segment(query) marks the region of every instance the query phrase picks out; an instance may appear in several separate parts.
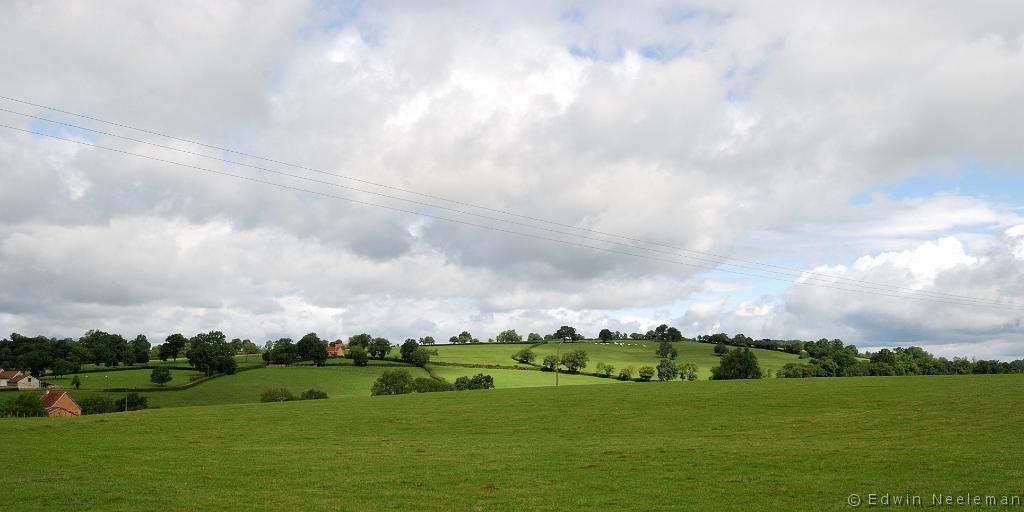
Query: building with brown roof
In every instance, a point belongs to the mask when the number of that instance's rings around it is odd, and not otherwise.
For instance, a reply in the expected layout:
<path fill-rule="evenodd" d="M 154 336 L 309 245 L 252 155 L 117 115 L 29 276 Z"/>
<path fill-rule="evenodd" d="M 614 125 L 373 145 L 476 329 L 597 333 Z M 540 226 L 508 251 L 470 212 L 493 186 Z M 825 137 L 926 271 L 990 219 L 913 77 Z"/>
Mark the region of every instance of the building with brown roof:
<path fill-rule="evenodd" d="M 42 382 L 30 375 L 24 374 L 20 374 L 7 381 L 7 387 L 17 387 L 17 389 L 40 389 L 42 386 Z"/>
<path fill-rule="evenodd" d="M 66 392 L 60 391 L 48 391 L 42 398 L 48 417 L 80 416 L 82 413 L 81 408 Z"/>
<path fill-rule="evenodd" d="M 23 375 L 18 371 L 5 371 L 0 367 L 0 387 L 7 387 L 10 380 L 18 376 Z"/>

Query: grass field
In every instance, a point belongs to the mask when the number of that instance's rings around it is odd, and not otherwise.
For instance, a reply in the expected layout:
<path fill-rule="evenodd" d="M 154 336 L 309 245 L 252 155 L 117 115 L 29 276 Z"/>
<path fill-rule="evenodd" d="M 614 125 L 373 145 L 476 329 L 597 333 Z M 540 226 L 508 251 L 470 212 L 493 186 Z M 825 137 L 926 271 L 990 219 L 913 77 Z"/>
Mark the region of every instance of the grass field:
<path fill-rule="evenodd" d="M 462 375 L 471 377 L 479 373 L 493 376 L 496 389 L 553 386 L 555 378 L 554 373 L 531 370 L 495 369 L 485 369 L 449 366 L 431 366 L 432 372 L 451 382 Z M 577 385 L 625 383 L 614 379 L 608 379 L 582 375 L 576 375 L 561 373 L 559 379 L 559 385 Z"/>
<path fill-rule="evenodd" d="M 135 367 L 146 366 L 159 366 L 190 367 L 189 361 L 184 356 L 179 356 L 177 360 L 170 359 L 166 362 L 156 358 L 150 359 L 147 363 L 134 365 Z M 260 354 L 249 354 L 247 355 L 236 355 L 235 358 L 238 368 L 243 368 L 264 366 L 265 362 L 261 358 Z M 109 370 L 110 368 L 102 365 L 92 364 L 85 364 L 80 368 L 85 371 L 94 370 Z M 132 368 L 129 366 L 123 365 L 116 368 Z"/>
<path fill-rule="evenodd" d="M 379 366 L 358 367 L 350 366 L 328 366 L 320 367 L 263 368 L 245 371 L 216 378 L 184 390 L 143 393 L 148 399 L 150 407 L 177 407 L 199 405 L 235 404 L 259 402 L 259 393 L 266 388 L 286 387 L 297 396 L 308 389 L 315 388 L 327 393 L 330 398 L 353 396 L 369 396 L 372 383 L 388 368 Z M 109 398 L 124 397 L 121 393 L 72 392 L 72 397 L 91 396 L 103 396 Z M 428 377 L 427 373 L 420 368 L 406 367 L 416 377 Z"/>
<path fill-rule="evenodd" d="M 1 419 L 3 452 L 7 459 L 29 461 L 41 471 L 5 471 L 0 478 L 7 506 L 20 510 L 424 510 L 847 510 L 850 493 L 942 494 L 1023 494 L 1024 473 L 1024 399 L 1020 393 L 1024 375 L 742 380 L 511 389 L 156 410 L 66 419 Z"/>
<path fill-rule="evenodd" d="M 145 392 L 151 407 L 179 407 L 186 406 L 249 403 L 257 401 L 261 390 L 272 387 L 286 387 L 297 394 L 311 388 L 321 389 L 332 397 L 368 396 L 372 383 L 384 370 L 383 366 L 396 366 L 394 361 L 370 360 L 367 368 L 355 368 L 350 359 L 330 358 L 326 368 L 315 368 L 307 361 L 290 368 L 258 368 L 216 378 L 185 390 Z M 650 341 L 629 341 L 616 344 L 585 342 L 563 344 L 562 351 L 584 349 L 591 357 L 586 371 L 595 371 L 598 361 L 612 364 L 618 369 L 628 366 L 656 365 L 659 359 L 653 354 L 657 343 Z M 433 347 L 439 353 L 432 359 L 437 362 L 470 365 L 492 365 L 517 366 L 511 354 L 529 346 L 524 344 L 473 344 L 469 345 L 441 345 Z M 129 369 L 80 374 L 82 385 L 81 391 L 72 391 L 72 397 L 100 396 L 113 399 L 123 397 L 122 393 L 102 393 L 99 389 L 128 387 L 150 389 L 159 387 L 149 381 L 150 369 Z M 471 376 L 481 372 L 493 375 L 497 388 L 552 386 L 554 382 L 554 374 L 529 370 L 482 369 L 431 364 L 435 374 L 453 382 L 458 376 Z M 688 342 L 674 343 L 680 354 L 677 361 L 697 363 L 701 379 L 707 379 L 711 367 L 719 363 L 711 345 Z M 796 360 L 795 355 L 755 349 L 763 369 L 772 372 L 787 362 Z M 559 383 L 567 385 L 621 383 L 613 379 L 602 379 L 590 376 L 561 374 Z M 169 386 L 178 386 L 188 383 L 190 377 L 200 375 L 195 371 L 172 370 L 173 379 Z M 262 360 L 257 356 L 237 356 L 241 368 L 263 366 Z M 555 344 L 545 344 L 534 348 L 539 360 L 555 351 Z M 70 389 L 71 375 L 60 378 L 47 377 L 48 382 Z M 422 369 L 407 367 L 416 376 L 427 376 Z M 177 364 L 187 364 L 186 360 L 180 358 Z M 391 355 L 399 355 L 396 348 Z"/>
<path fill-rule="evenodd" d="M 498 365 L 513 366 L 518 363 L 510 357 L 518 351 L 531 345 L 524 344 L 514 344 L 482 343 L 480 344 L 450 345 L 436 345 L 427 348 L 438 351 L 437 356 L 432 356 L 432 361 L 445 362 L 453 362 L 463 364 Z M 393 350 L 391 355 L 398 356 L 397 350 Z"/>
<path fill-rule="evenodd" d="M 560 351 L 583 349 L 589 354 L 590 361 L 585 371 L 594 372 L 599 361 L 615 366 L 616 370 L 629 366 L 635 369 L 645 365 L 656 366 L 660 359 L 655 354 L 659 342 L 650 340 L 624 340 L 608 344 L 589 341 L 562 344 Z M 441 345 L 433 347 L 439 353 L 431 360 L 458 364 L 503 365 L 512 366 L 518 364 L 510 358 L 515 352 L 530 346 L 523 344 L 468 344 L 464 345 Z M 719 357 L 713 353 L 714 345 L 692 342 L 678 342 L 673 344 L 679 352 L 677 362 L 694 362 L 699 368 L 698 374 L 702 380 L 709 377 L 711 368 L 719 364 Z M 758 357 L 761 367 L 772 374 L 787 363 L 798 361 L 798 356 L 778 351 L 751 349 Z M 545 343 L 531 349 L 537 354 L 538 364 L 547 355 L 555 355 L 556 343 Z"/>
<path fill-rule="evenodd" d="M 115 371 L 83 373 L 79 375 L 82 390 L 95 390 L 109 388 L 158 388 L 162 386 L 150 382 L 151 369 L 138 369 L 134 370 L 119 370 Z M 191 377 L 202 376 L 202 372 L 183 370 L 170 370 L 173 379 L 164 387 L 180 386 L 189 383 Z M 74 375 L 66 375 L 59 378 L 51 376 L 45 378 L 46 382 L 68 389 L 73 389 L 71 382 Z"/>

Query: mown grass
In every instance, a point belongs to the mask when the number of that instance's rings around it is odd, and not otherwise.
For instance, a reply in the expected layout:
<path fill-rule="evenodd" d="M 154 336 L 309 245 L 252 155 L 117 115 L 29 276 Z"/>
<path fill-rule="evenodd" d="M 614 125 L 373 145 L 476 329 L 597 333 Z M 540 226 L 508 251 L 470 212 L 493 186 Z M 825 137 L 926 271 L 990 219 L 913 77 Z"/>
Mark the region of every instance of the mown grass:
<path fill-rule="evenodd" d="M 188 384 L 191 378 L 202 376 L 201 372 L 185 370 L 170 370 L 173 379 L 164 386 L 152 383 L 150 379 L 153 369 L 136 369 L 132 370 L 121 370 L 101 372 L 91 372 L 79 374 L 80 390 L 95 390 L 111 388 L 149 388 L 172 387 Z M 73 389 L 71 382 L 75 375 L 66 375 L 61 377 L 47 376 L 45 381 L 61 388 Z"/>
<path fill-rule="evenodd" d="M 560 353 L 579 349 L 588 352 L 590 361 L 585 371 L 595 372 L 597 363 L 602 362 L 614 366 L 617 374 L 619 369 L 630 366 L 636 370 L 643 366 L 656 366 L 660 359 L 655 353 L 660 342 L 649 340 L 626 340 L 610 343 L 586 342 L 562 343 Z M 698 375 L 700 379 L 708 379 L 711 369 L 719 364 L 719 357 L 714 353 L 714 345 L 694 342 L 677 342 L 672 344 L 679 353 L 676 361 L 680 363 L 691 362 L 698 366 Z M 759 349 L 751 349 L 758 358 L 760 367 L 774 376 L 775 371 L 790 362 L 798 362 L 798 356 L 778 351 Z M 547 343 L 533 348 L 539 362 L 547 355 L 554 355 L 556 351 L 556 343 Z"/>
<path fill-rule="evenodd" d="M 270 388 L 287 388 L 297 396 L 308 389 L 315 388 L 328 393 L 329 397 L 369 396 L 372 383 L 388 368 L 381 366 L 356 367 L 351 366 L 301 367 L 261 368 L 218 377 L 184 390 L 143 393 L 151 407 L 179 407 L 195 405 L 237 404 L 258 402 L 260 391 Z M 121 393 L 99 393 L 84 391 L 71 392 L 73 398 L 89 396 L 101 396 L 112 399 L 125 396 Z M 428 377 L 422 368 L 406 367 L 416 377 Z"/>
<path fill-rule="evenodd" d="M 39 471 L 4 471 L 0 478 L 5 505 L 13 510 L 845 510 L 850 493 L 977 494 L 1022 494 L 1024 474 L 1024 399 L 1019 392 L 1024 375 L 685 382 L 513 389 L 155 410 L 67 419 L 0 419 L 2 451 L 8 461 L 27 461 Z"/>
<path fill-rule="evenodd" d="M 448 366 L 431 366 L 431 372 L 451 382 L 461 376 L 471 377 L 479 373 L 493 376 L 496 389 L 512 388 L 554 386 L 555 382 L 555 373 L 530 370 L 495 369 Z M 600 384 L 622 383 L 623 381 L 595 377 L 591 376 L 560 373 L 559 378 L 559 385 L 577 385 Z"/>

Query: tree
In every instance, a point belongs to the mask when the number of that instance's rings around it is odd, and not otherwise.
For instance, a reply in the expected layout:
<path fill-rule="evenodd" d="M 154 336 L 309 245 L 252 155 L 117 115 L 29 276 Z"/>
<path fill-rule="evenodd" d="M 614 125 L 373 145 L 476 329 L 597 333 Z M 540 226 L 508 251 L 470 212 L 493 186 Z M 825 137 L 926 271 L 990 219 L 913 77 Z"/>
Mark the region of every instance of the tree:
<path fill-rule="evenodd" d="M 33 394 L 23 393 L 12 399 L 0 405 L 0 416 L 15 417 L 37 417 L 46 416 L 45 406 L 39 396 Z"/>
<path fill-rule="evenodd" d="M 327 356 L 327 343 L 320 338 L 316 333 L 311 332 L 302 337 L 296 344 L 296 352 L 299 360 L 312 360 L 317 366 L 321 366 L 326 362 Z"/>
<path fill-rule="evenodd" d="M 598 362 L 596 366 L 597 371 L 599 375 L 606 378 L 611 376 L 614 371 L 614 366 L 602 362 Z"/>
<path fill-rule="evenodd" d="M 649 366 L 643 366 L 639 369 L 638 376 L 641 381 L 650 381 L 654 377 L 656 373 L 656 368 Z"/>
<path fill-rule="evenodd" d="M 421 377 L 414 379 L 412 385 L 415 392 L 419 393 L 434 392 L 453 391 L 454 387 L 453 384 L 442 379 L 437 379 L 426 377 Z"/>
<path fill-rule="evenodd" d="M 136 393 L 129 393 L 125 399 L 114 399 L 115 408 L 117 412 L 134 411 L 148 408 L 148 400 L 147 398 Z"/>
<path fill-rule="evenodd" d="M 475 343 L 479 343 L 478 339 L 473 337 L 470 332 L 466 331 L 462 331 L 458 336 L 452 336 L 449 340 L 450 343 L 457 344 Z"/>
<path fill-rule="evenodd" d="M 684 380 L 691 381 L 696 381 L 698 378 L 698 368 L 696 364 L 691 362 L 687 362 L 680 366 L 680 378 Z"/>
<path fill-rule="evenodd" d="M 712 379 L 716 380 L 739 379 L 757 379 L 762 378 L 763 374 L 759 366 L 756 355 L 748 348 L 743 348 L 730 351 L 724 356 L 721 359 L 720 365 L 712 369 Z"/>
<path fill-rule="evenodd" d="M 810 356 L 807 350 L 801 350 L 799 351 L 798 359 L 806 359 L 810 357 Z"/>
<path fill-rule="evenodd" d="M 130 342 L 128 348 L 131 353 L 131 360 L 136 363 L 140 363 L 144 364 L 148 363 L 151 346 L 146 336 L 142 334 L 138 334 L 134 340 Z"/>
<path fill-rule="evenodd" d="M 678 350 L 674 347 L 672 343 L 666 340 L 664 340 L 659 343 L 659 346 L 656 350 L 656 355 L 663 358 L 667 357 L 671 359 L 675 359 L 678 355 Z"/>
<path fill-rule="evenodd" d="M 528 338 L 527 336 L 527 341 L 533 343 L 538 343 L 542 341 L 543 341 L 543 337 L 538 333 L 529 333 Z"/>
<path fill-rule="evenodd" d="M 80 365 L 67 360 L 68 359 L 55 359 L 51 365 L 51 373 L 58 377 L 58 378 L 64 375 L 76 372 L 80 369 Z"/>
<path fill-rule="evenodd" d="M 264 352 L 263 359 L 272 364 L 289 365 L 299 361 L 298 349 L 295 343 L 289 338 L 281 338 L 273 342 L 270 350 Z"/>
<path fill-rule="evenodd" d="M 496 336 L 496 341 L 500 343 L 517 343 L 522 342 L 523 338 L 513 329 L 503 331 Z"/>
<path fill-rule="evenodd" d="M 589 357 L 586 351 L 582 350 L 573 350 L 562 356 L 561 364 L 566 367 L 568 372 L 573 373 L 577 373 L 586 367 L 589 361 Z"/>
<path fill-rule="evenodd" d="M 390 341 L 385 338 L 380 337 L 374 338 L 367 349 L 371 357 L 378 359 L 384 359 L 387 355 L 391 348 Z"/>
<path fill-rule="evenodd" d="M 309 389 L 301 394 L 301 400 L 327 399 L 328 397 L 327 393 L 316 389 Z"/>
<path fill-rule="evenodd" d="M 375 396 L 382 395 L 394 395 L 411 393 L 413 390 L 413 379 L 408 370 L 402 369 L 385 370 L 381 376 L 373 383 L 371 390 L 371 394 Z"/>
<path fill-rule="evenodd" d="M 92 362 L 96 364 L 102 364 L 109 367 L 115 367 L 122 363 L 127 362 L 126 357 L 129 353 L 127 341 L 120 335 L 112 334 L 97 330 L 89 330 L 79 341 L 80 345 L 84 347 L 89 355 Z M 29 366 L 35 376 L 36 366 L 39 362 L 38 358 L 26 357 L 26 361 L 23 366 Z M 31 352 L 25 356 L 32 356 Z"/>
<path fill-rule="evenodd" d="M 258 345 L 250 340 L 245 338 L 242 343 L 242 352 L 245 354 L 259 354 L 261 351 Z"/>
<path fill-rule="evenodd" d="M 431 336 L 426 336 L 419 339 L 419 344 L 422 345 L 434 345 L 435 343 L 435 339 Z"/>
<path fill-rule="evenodd" d="M 492 376 L 480 373 L 472 377 L 464 376 L 457 378 L 454 384 L 454 388 L 456 391 L 485 389 L 494 389 L 494 384 Z"/>
<path fill-rule="evenodd" d="M 619 371 L 618 378 L 620 380 L 631 380 L 634 372 L 634 368 L 630 365 L 629 367 L 623 368 Z"/>
<path fill-rule="evenodd" d="M 234 358 L 235 353 L 222 332 L 218 331 L 211 331 L 207 333 L 201 333 L 194 336 L 190 339 L 186 356 L 193 367 L 209 376 L 215 373 L 233 374 L 237 364 Z"/>
<path fill-rule="evenodd" d="M 681 333 L 677 328 L 673 327 L 668 327 L 664 334 L 664 339 L 669 341 L 674 342 L 682 341 L 683 337 Z"/>
<path fill-rule="evenodd" d="M 78 375 L 74 375 L 71 381 L 71 385 L 76 389 L 76 391 L 80 389 L 81 383 L 81 381 Z"/>
<path fill-rule="evenodd" d="M 373 339 L 371 335 L 364 333 L 349 337 L 349 347 L 360 346 L 365 349 L 368 348 Z"/>
<path fill-rule="evenodd" d="M 728 347 L 723 343 L 716 343 L 714 349 L 714 353 L 717 355 L 722 356 L 728 353 L 729 351 Z"/>
<path fill-rule="evenodd" d="M 315 347 L 312 353 L 312 361 L 315 366 L 323 366 L 326 364 L 327 356 L 327 343 L 323 341 L 320 341 L 319 347 Z"/>
<path fill-rule="evenodd" d="M 553 339 L 562 339 L 570 341 L 576 341 L 584 338 L 582 335 L 578 334 L 575 328 L 570 326 L 562 326 L 552 335 Z"/>
<path fill-rule="evenodd" d="M 671 359 L 663 358 L 658 364 L 656 368 L 658 379 L 661 381 L 671 381 L 678 377 L 679 373 L 679 369 L 675 362 Z"/>
<path fill-rule="evenodd" d="M 609 329 L 605 328 L 600 331 L 597 338 L 603 342 L 607 342 L 611 341 L 615 339 L 613 333 Z"/>
<path fill-rule="evenodd" d="M 154 383 L 162 386 L 171 381 L 172 377 L 170 370 L 166 367 L 162 366 L 158 366 L 151 371 L 150 381 Z"/>
<path fill-rule="evenodd" d="M 176 333 L 169 336 L 165 339 L 165 343 L 161 347 L 161 358 L 166 353 L 172 360 L 176 361 L 177 357 L 183 352 L 188 341 L 181 333 Z"/>
<path fill-rule="evenodd" d="M 548 355 L 543 358 L 542 364 L 542 369 L 546 371 L 554 371 L 559 363 L 559 359 L 554 355 Z"/>
<path fill-rule="evenodd" d="M 105 398 L 93 396 L 95 397 L 87 397 L 78 399 L 77 402 L 81 408 L 83 416 L 84 415 L 111 413 L 117 410 L 113 401 Z"/>
<path fill-rule="evenodd" d="M 362 347 L 357 345 L 349 349 L 349 351 L 345 354 L 352 359 L 355 366 L 368 366 L 369 355 L 366 349 Z"/>
<path fill-rule="evenodd" d="M 295 400 L 295 396 L 286 388 L 270 388 L 262 391 L 260 395 L 260 402 L 278 402 L 291 401 Z"/>
<path fill-rule="evenodd" d="M 515 353 L 511 358 L 521 363 L 527 364 L 531 364 L 536 360 L 536 355 L 533 351 L 528 348 L 523 348 Z"/>
<path fill-rule="evenodd" d="M 429 362 L 431 355 L 429 351 L 421 347 L 418 347 L 410 353 L 407 363 L 420 367 L 425 367 Z"/>
<path fill-rule="evenodd" d="M 410 357 L 415 350 L 420 347 L 416 340 L 411 338 L 405 340 L 401 346 L 399 350 L 401 359 L 406 362 L 410 362 Z"/>

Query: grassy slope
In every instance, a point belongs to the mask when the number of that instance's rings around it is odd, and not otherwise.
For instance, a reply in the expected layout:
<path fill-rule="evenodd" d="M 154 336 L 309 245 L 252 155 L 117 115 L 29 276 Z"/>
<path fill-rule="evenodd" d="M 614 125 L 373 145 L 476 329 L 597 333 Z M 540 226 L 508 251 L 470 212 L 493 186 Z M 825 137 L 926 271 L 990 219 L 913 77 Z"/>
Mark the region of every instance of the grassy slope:
<path fill-rule="evenodd" d="M 432 356 L 432 361 L 466 364 L 497 365 L 514 366 L 519 364 L 510 357 L 514 353 L 530 346 L 525 344 L 512 344 L 482 343 L 480 344 L 452 345 L 436 345 L 427 348 L 438 351 L 437 356 Z"/>
<path fill-rule="evenodd" d="M 531 370 L 494 369 L 485 369 L 445 366 L 431 366 L 432 371 L 450 382 L 461 376 L 471 376 L 481 373 L 493 376 L 497 389 L 512 388 L 553 386 L 555 378 L 554 373 Z M 575 385 L 598 384 L 623 383 L 623 381 L 580 375 L 574 375 L 562 373 L 559 377 L 559 385 Z"/>
<path fill-rule="evenodd" d="M 152 373 L 152 369 L 140 369 L 136 370 L 122 370 L 103 372 L 91 372 L 79 374 L 82 390 L 91 390 L 109 388 L 122 388 L 126 387 L 139 388 L 159 388 L 160 386 L 151 382 L 150 377 Z M 171 370 L 172 380 L 166 386 L 177 386 L 188 384 L 191 377 L 196 376 L 201 376 L 202 372 L 181 370 Z M 71 383 L 74 375 L 67 375 L 59 378 L 51 376 L 45 377 L 46 381 L 57 386 L 69 389 L 73 387 Z"/>
<path fill-rule="evenodd" d="M 627 366 L 633 366 L 635 370 L 644 365 L 656 366 L 660 359 L 654 354 L 658 346 L 658 341 L 642 340 L 638 341 L 620 341 L 623 345 L 590 342 L 562 343 L 561 352 L 578 349 L 585 350 L 591 358 L 586 371 L 596 371 L 597 362 L 603 362 L 615 366 L 616 371 Z M 691 342 L 678 342 L 673 344 L 680 353 L 676 360 L 681 363 L 694 362 L 699 368 L 698 376 L 702 379 L 708 379 L 711 368 L 719 364 L 719 357 L 713 353 L 714 345 Z M 790 362 L 798 362 L 798 356 L 782 352 L 758 349 L 752 349 L 757 356 L 761 367 L 774 375 L 775 370 Z M 538 362 L 545 356 L 555 354 L 555 344 L 544 344 L 533 349 L 538 356 Z"/>
<path fill-rule="evenodd" d="M 233 404 L 258 402 L 261 390 L 276 387 L 285 387 L 297 395 L 311 388 L 319 389 L 328 393 L 329 397 L 369 396 L 372 383 L 388 368 L 375 366 L 362 367 L 348 366 L 329 366 L 320 368 L 311 367 L 267 368 L 250 370 L 216 378 L 185 390 L 143 393 L 148 399 L 151 407 L 177 407 L 195 405 Z M 110 398 L 124 397 L 119 393 L 90 393 L 84 392 L 72 392 L 73 397 L 98 395 Z M 428 377 L 427 373 L 419 368 L 407 367 L 414 377 Z"/>
<path fill-rule="evenodd" d="M 5 471 L 0 476 L 6 504 L 13 510 L 511 510 L 540 509 L 615 510 L 847 510 L 846 497 L 853 492 L 1020 494 L 1023 475 L 1021 439 L 1024 433 L 1023 375 L 1003 375 L 662 383 L 501 390 L 158 410 L 68 419 L 0 419 L 5 459 L 30 461 L 39 471 Z"/>

